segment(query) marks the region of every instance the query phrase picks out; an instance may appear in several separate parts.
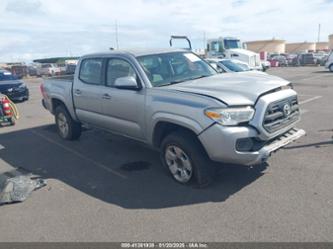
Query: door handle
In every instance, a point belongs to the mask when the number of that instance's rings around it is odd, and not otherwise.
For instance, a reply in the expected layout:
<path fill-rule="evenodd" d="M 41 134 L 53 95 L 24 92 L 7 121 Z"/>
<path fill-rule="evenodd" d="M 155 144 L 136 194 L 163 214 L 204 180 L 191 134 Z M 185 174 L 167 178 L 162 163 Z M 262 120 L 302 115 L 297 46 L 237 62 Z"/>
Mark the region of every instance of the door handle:
<path fill-rule="evenodd" d="M 112 99 L 111 98 L 111 96 L 110 95 L 106 93 L 107 94 L 103 94 L 102 98 L 108 100 Z"/>
<path fill-rule="evenodd" d="M 77 89 L 76 90 L 75 88 L 74 93 L 76 96 L 80 96 L 82 94 L 81 90 Z"/>

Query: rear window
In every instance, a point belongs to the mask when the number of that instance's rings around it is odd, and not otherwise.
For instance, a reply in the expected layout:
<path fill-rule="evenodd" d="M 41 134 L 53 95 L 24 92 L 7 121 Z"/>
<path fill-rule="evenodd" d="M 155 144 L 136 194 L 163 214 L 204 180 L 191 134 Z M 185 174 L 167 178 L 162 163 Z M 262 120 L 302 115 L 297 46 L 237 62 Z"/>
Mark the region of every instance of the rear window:
<path fill-rule="evenodd" d="M 102 59 L 97 59 L 93 58 L 95 59 L 86 59 L 81 62 L 80 72 L 79 77 L 79 79 L 85 83 L 89 84 L 93 84 L 98 85 L 102 83 Z"/>

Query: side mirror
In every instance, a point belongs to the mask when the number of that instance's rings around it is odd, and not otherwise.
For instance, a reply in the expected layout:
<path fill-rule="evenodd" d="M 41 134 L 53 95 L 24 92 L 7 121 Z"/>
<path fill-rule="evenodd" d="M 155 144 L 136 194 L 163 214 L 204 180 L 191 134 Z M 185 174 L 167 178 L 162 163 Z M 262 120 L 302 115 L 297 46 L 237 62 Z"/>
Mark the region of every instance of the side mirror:
<path fill-rule="evenodd" d="M 133 77 L 131 76 L 127 76 L 125 77 L 121 77 L 116 79 L 114 85 L 115 88 L 129 90 L 140 90 L 141 88 L 138 84 L 137 80 Z"/>

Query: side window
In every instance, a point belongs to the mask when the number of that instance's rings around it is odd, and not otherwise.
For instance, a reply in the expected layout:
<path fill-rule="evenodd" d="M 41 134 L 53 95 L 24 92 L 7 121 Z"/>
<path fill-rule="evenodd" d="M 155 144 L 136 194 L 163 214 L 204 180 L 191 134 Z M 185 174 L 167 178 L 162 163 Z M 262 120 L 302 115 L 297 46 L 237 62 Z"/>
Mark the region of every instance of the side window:
<path fill-rule="evenodd" d="M 113 87 L 116 80 L 117 79 L 123 77 L 127 77 L 131 76 L 132 77 L 137 78 L 137 76 L 132 66 L 126 61 L 122 59 L 111 59 L 108 61 L 107 70 L 106 85 Z"/>
<path fill-rule="evenodd" d="M 102 84 L 102 59 L 97 59 L 93 58 L 95 59 L 86 59 L 81 62 L 80 72 L 79 79 L 88 84 L 93 84 L 97 85 Z"/>

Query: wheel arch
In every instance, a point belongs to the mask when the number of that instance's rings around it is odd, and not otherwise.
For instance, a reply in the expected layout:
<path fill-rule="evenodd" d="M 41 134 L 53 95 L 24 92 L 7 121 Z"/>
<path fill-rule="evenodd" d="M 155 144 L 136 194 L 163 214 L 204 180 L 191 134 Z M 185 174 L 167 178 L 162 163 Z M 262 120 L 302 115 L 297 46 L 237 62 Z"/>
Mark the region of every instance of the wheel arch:
<path fill-rule="evenodd" d="M 52 98 L 51 102 L 52 104 L 52 108 L 51 112 L 54 114 L 57 107 L 61 105 L 65 107 L 68 112 L 68 109 L 65 104 L 63 100 L 61 100 L 58 98 Z"/>
<path fill-rule="evenodd" d="M 152 145 L 156 148 L 160 148 L 162 142 L 165 137 L 171 133 L 174 132 L 178 131 L 193 135 L 193 137 L 197 138 L 197 137 L 200 132 L 195 128 L 187 123 L 175 122 L 174 122 L 167 120 L 159 120 L 159 121 L 155 123 L 152 134 Z M 199 139 L 198 140 L 200 143 Z"/>
<path fill-rule="evenodd" d="M 51 110 L 50 110 L 52 114 L 56 114 L 55 113 L 56 108 L 60 105 L 64 106 L 70 115 L 72 119 L 78 122 L 81 122 L 78 119 L 74 110 L 73 107 L 69 107 L 66 103 L 68 103 L 60 96 L 52 96 L 51 99 Z"/>

